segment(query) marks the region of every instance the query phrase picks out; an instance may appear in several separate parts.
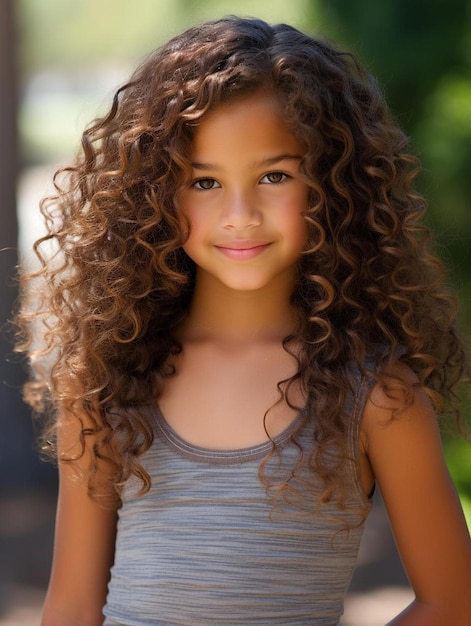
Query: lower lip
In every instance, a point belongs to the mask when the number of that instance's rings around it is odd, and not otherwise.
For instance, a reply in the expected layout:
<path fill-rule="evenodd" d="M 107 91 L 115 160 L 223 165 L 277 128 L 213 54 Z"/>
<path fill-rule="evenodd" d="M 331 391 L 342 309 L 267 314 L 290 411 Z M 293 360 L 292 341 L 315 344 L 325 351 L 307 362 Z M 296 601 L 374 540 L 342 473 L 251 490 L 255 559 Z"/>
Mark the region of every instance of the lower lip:
<path fill-rule="evenodd" d="M 234 260 L 246 260 L 254 258 L 261 254 L 268 248 L 270 244 L 266 244 L 264 245 L 257 246 L 250 248 L 244 249 L 240 249 L 228 248 L 216 246 L 219 251 L 227 257 Z"/>

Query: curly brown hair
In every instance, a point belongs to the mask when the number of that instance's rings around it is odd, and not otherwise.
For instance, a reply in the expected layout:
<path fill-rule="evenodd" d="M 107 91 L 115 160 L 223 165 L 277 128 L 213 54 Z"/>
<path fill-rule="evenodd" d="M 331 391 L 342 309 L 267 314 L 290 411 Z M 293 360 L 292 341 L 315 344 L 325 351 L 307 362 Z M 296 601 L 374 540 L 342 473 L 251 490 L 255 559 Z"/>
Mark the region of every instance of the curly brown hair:
<path fill-rule="evenodd" d="M 90 475 L 91 492 L 97 494 L 97 464 L 105 458 L 113 469 L 111 481 L 119 487 L 131 474 L 142 478 L 145 491 L 150 481 L 138 458 L 152 443 L 152 430 L 139 408 L 155 396 L 172 370 L 169 358 L 182 350 L 172 331 L 184 320 L 193 291 L 195 268 L 182 249 L 184 235 L 174 199 L 189 181 L 189 157 L 195 125 L 212 107 L 265 86 L 276 92 L 287 124 L 307 150 L 299 168 L 310 189 L 308 212 L 309 248 L 299 261 L 298 283 L 291 300 L 300 320 L 296 334 L 285 339 L 286 350 L 296 340 L 299 372 L 288 382 L 301 381 L 309 407 L 319 417 L 310 464 L 324 478 L 324 499 L 342 491 L 341 463 L 346 454 L 346 400 L 355 385 L 352 364 L 362 373 L 372 375 L 390 366 L 400 353 L 441 411 L 452 413 L 457 404 L 454 388 L 466 369 L 464 350 L 454 330 L 456 303 L 444 288 L 444 267 L 429 249 L 429 232 L 421 223 L 426 204 L 412 186 L 420 167 L 416 158 L 404 152 L 408 140 L 392 119 L 375 82 L 350 54 L 283 24 L 272 26 L 260 20 L 229 17 L 190 28 L 150 55 L 127 83 L 117 91 L 108 115 L 92 123 L 82 135 L 82 149 L 73 166 L 60 170 L 55 177 L 56 194 L 41 203 L 49 233 L 34 245 L 42 269 L 23 278 L 25 299 L 19 319 L 24 339 L 18 350 L 29 351 L 35 374 L 26 387 L 26 400 L 37 410 L 51 414 L 53 428 L 58 415 L 73 416 L 80 424 L 82 450 L 91 435 L 94 442 Z M 338 449 L 338 466 L 326 468 L 325 453 Z M 33 341 L 39 318 L 43 325 L 42 341 L 38 347 Z"/>

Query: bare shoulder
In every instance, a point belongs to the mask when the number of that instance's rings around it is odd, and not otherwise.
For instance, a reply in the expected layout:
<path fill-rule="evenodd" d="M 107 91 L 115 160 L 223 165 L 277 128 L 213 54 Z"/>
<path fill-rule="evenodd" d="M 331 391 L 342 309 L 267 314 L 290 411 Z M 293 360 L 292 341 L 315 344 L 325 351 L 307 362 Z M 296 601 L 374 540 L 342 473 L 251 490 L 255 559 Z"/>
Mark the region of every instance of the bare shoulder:
<path fill-rule="evenodd" d="M 421 411 L 425 410 L 427 414 L 435 416 L 434 410 L 427 394 L 420 384 L 417 376 L 409 366 L 400 361 L 396 361 L 391 367 L 379 373 L 377 381 L 371 390 L 365 408 L 363 423 L 366 428 L 374 427 L 376 422 L 381 422 L 384 417 L 388 417 L 401 413 L 411 416 L 408 411 Z"/>
<path fill-rule="evenodd" d="M 414 431 L 418 436 L 427 434 L 440 448 L 441 442 L 437 416 L 429 396 L 419 383 L 418 378 L 411 368 L 398 360 L 390 369 L 381 373 L 370 391 L 364 408 L 361 425 L 361 439 L 363 452 L 368 456 L 370 463 L 374 461 L 377 449 L 380 448 L 383 456 L 385 447 L 394 450 L 394 455 L 397 459 L 402 450 L 407 451 L 401 444 L 401 439 L 406 439 L 411 442 L 410 436 Z"/>
<path fill-rule="evenodd" d="M 392 369 L 381 375 L 371 391 L 365 407 L 362 425 L 364 451 L 380 488 L 406 571 L 419 601 L 431 606 L 441 620 L 435 623 L 465 624 L 460 617 L 471 609 L 469 591 L 471 584 L 471 542 L 459 501 L 444 460 L 437 416 L 427 393 L 418 383 L 417 377 L 407 365 L 398 362 Z"/>

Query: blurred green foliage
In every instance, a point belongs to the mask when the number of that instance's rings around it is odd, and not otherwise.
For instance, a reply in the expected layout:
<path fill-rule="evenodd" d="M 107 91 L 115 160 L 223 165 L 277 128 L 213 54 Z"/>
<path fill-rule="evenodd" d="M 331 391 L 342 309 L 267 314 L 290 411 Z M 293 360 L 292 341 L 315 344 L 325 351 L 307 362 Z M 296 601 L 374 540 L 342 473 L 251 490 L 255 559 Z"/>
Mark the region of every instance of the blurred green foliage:
<path fill-rule="evenodd" d="M 471 456 L 469 443 L 463 439 L 449 438 L 445 444 L 445 453 L 446 461 L 456 487 L 458 491 L 468 525 L 471 532 Z"/>
<path fill-rule="evenodd" d="M 470 480 L 471 472 L 471 456 L 469 446 L 464 439 L 451 439 L 447 442 L 446 453 L 447 464 L 454 477 L 455 483 L 459 491 L 468 498 L 471 504 L 471 484 Z"/>
<path fill-rule="evenodd" d="M 101 0 L 29 0 L 17 0 L 19 25 L 22 34 L 20 55 L 23 71 L 29 73 L 48 68 L 82 68 L 110 62 L 120 62 L 133 65 L 136 60 L 188 26 L 204 20 L 231 14 L 261 17 L 271 22 L 284 21 L 302 26 L 316 11 L 317 0 L 259 0 L 255 3 L 251 0 Z"/>
<path fill-rule="evenodd" d="M 471 339 L 471 0 L 306 0 L 249 0 L 91 0 L 17 0 L 20 39 L 20 64 L 25 83 L 31 85 L 37 76 L 60 75 L 74 86 L 66 97 L 54 81 L 46 81 L 29 98 L 27 88 L 19 120 L 27 163 L 63 158 L 77 142 L 80 130 L 96 113 L 113 87 L 102 77 L 110 75 L 110 67 L 114 67 L 113 86 L 123 80 L 138 59 L 189 24 L 227 14 L 256 15 L 271 22 L 283 21 L 312 32 L 322 32 L 357 53 L 379 80 L 394 114 L 412 138 L 412 149 L 421 159 L 425 170 L 418 184 L 429 200 L 429 220 L 436 234 L 437 245 L 449 266 L 460 299 L 462 334 Z M 447 460 L 467 507 L 471 509 L 471 453 L 466 443 L 446 440 Z"/>
<path fill-rule="evenodd" d="M 356 52 L 378 78 L 384 89 L 387 100 L 401 125 L 412 138 L 412 149 L 421 159 L 424 169 L 418 185 L 429 201 L 429 219 L 435 233 L 438 247 L 450 267 L 455 286 L 459 293 L 462 310 L 461 320 L 463 331 L 470 346 L 471 290 L 471 147 L 471 2 L 467 0 L 385 0 L 378 2 L 371 0 L 324 0 L 321 4 L 325 23 L 332 34 Z"/>
<path fill-rule="evenodd" d="M 189 25 L 205 20 L 231 14 L 259 16 L 271 22 L 284 21 L 302 27 L 316 19 L 317 0 L 257 0 L 255 10 L 253 0 L 115 0 L 46 0 L 17 0 L 17 17 L 19 36 L 18 54 L 24 90 L 19 116 L 23 161 L 26 165 L 67 159 L 76 148 L 81 131 L 108 104 L 116 86 L 124 81 L 136 65 L 144 56 Z"/>
<path fill-rule="evenodd" d="M 324 18 L 339 39 L 349 44 L 368 65 L 384 86 L 388 102 L 399 118 L 402 126 L 411 131 L 422 117 L 428 99 L 444 76 L 464 74 L 469 71 L 469 59 L 465 53 L 465 40 L 470 27 L 468 11 L 469 0 L 383 0 L 379 2 L 372 0 L 323 0 Z"/>

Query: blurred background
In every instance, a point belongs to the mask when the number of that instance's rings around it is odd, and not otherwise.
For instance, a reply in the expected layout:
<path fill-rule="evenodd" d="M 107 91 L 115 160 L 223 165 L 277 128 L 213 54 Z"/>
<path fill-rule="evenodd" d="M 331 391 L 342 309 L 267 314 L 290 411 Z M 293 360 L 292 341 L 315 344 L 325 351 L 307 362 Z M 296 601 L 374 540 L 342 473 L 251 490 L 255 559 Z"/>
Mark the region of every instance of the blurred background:
<path fill-rule="evenodd" d="M 40 462 L 35 442 L 37 428 L 21 398 L 24 369 L 11 353 L 7 322 L 17 294 L 14 276 L 17 262 L 32 266 L 31 245 L 43 230 L 37 203 L 50 189 L 52 173 L 75 153 L 83 126 L 105 110 L 116 87 L 122 83 L 143 56 L 187 26 L 209 18 L 232 14 L 261 17 L 270 22 L 286 22 L 311 33 L 322 33 L 357 53 L 377 78 L 396 117 L 411 138 L 413 151 L 419 156 L 425 168 L 418 187 L 429 198 L 430 210 L 427 218 L 436 235 L 436 244 L 450 269 L 450 281 L 458 292 L 461 308 L 460 325 L 469 347 L 471 332 L 471 0 L 457 0 L 219 0 L 0 0 L 0 323 L 2 327 L 0 343 L 0 625 L 28 626 L 39 623 L 39 609 L 43 599 L 51 560 L 56 487 L 55 468 Z M 410 592 L 378 497 L 367 527 L 358 564 L 347 601 L 343 626 L 375 626 L 382 624 L 411 600 Z M 471 525 L 471 451 L 462 440 L 443 435 L 447 460 Z"/>

